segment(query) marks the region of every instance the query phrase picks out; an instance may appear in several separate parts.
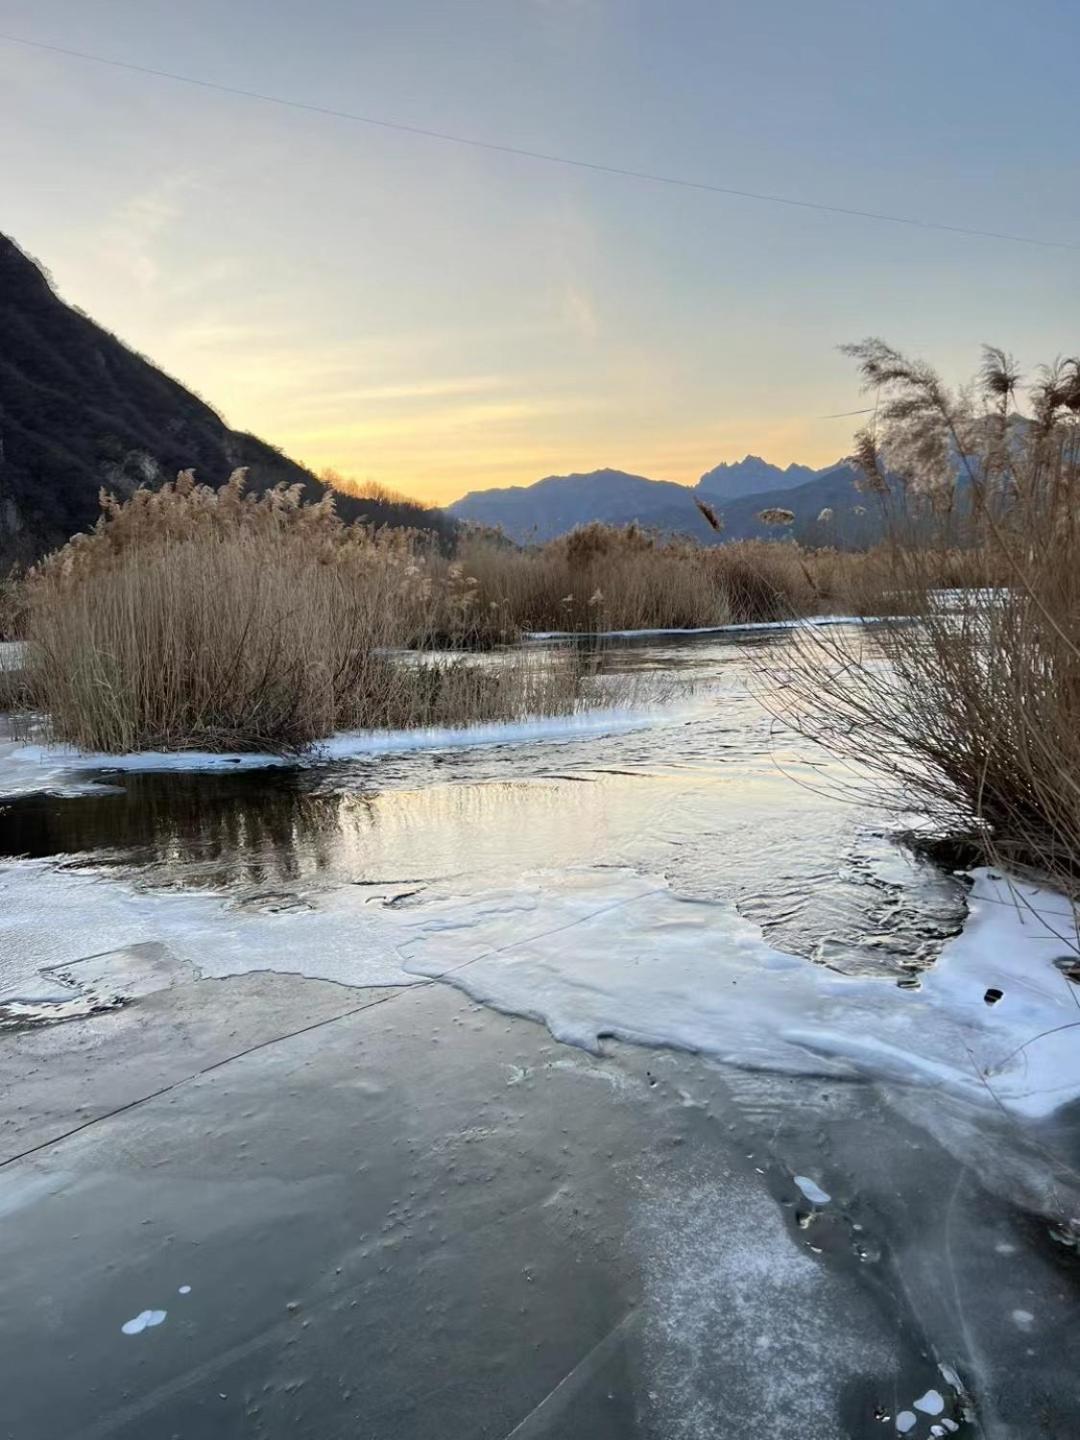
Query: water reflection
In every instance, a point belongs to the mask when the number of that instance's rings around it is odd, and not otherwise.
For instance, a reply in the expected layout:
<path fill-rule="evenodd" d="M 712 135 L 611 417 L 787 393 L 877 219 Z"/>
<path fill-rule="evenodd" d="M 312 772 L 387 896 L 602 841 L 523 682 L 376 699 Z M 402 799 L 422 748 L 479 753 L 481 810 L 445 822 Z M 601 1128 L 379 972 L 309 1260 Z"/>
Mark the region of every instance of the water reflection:
<path fill-rule="evenodd" d="M 142 882 L 155 885 L 221 889 L 325 883 L 504 879 L 527 869 L 617 860 L 619 840 L 649 826 L 650 816 L 663 804 L 671 783 L 641 775 L 647 794 L 636 794 L 614 775 L 562 775 L 517 782 L 496 779 L 381 790 L 356 790 L 345 767 L 334 779 L 348 788 L 316 789 L 308 773 L 251 772 L 232 774 L 134 774 L 122 777 L 118 786 L 72 798 L 43 795 L 24 796 L 0 807 L 0 855 L 60 858 L 134 872 Z"/>
<path fill-rule="evenodd" d="M 624 865 L 666 876 L 681 894 L 733 901 L 777 947 L 846 970 L 877 970 L 901 976 L 928 961 L 961 921 L 964 905 L 961 885 L 893 846 L 877 817 L 827 794 L 836 781 L 826 757 L 783 735 L 748 691 L 748 653 L 766 648 L 781 655 L 791 636 L 752 632 L 735 642 L 687 638 L 605 647 L 604 667 L 692 677 L 696 698 L 690 715 L 650 731 L 582 740 L 374 758 L 294 770 L 100 775 L 108 787 L 70 798 L 36 794 L 0 804 L 0 855 L 63 858 L 61 863 L 109 868 L 136 886 L 213 889 L 240 897 L 268 888 L 292 898 L 347 884 L 432 887 L 455 893 L 517 881 L 524 872 L 573 866 Z"/>
<path fill-rule="evenodd" d="M 294 880 L 330 865 L 335 852 L 336 798 L 303 791 L 289 775 L 247 772 L 235 774 L 140 774 L 99 776 L 109 787 L 72 798 L 38 794 L 18 798 L 0 807 L 0 853 L 37 858 L 53 856 L 90 857 L 100 864 L 155 868 L 184 883 L 262 884 L 269 880 Z"/>

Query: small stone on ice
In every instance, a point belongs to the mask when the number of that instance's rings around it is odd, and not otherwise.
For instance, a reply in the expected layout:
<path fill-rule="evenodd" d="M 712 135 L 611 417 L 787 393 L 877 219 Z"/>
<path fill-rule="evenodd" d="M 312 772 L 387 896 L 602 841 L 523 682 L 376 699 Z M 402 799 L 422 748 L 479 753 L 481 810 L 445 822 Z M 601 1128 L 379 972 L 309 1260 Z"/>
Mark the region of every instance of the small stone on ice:
<path fill-rule="evenodd" d="M 912 1411 L 902 1411 L 897 1415 L 895 1424 L 897 1431 L 903 1434 L 911 1430 L 917 1423 L 917 1417 Z"/>
<path fill-rule="evenodd" d="M 932 1389 L 927 1391 L 924 1395 L 913 1402 L 914 1408 L 928 1415 L 940 1415 L 946 1406 L 943 1398 L 938 1391 Z"/>

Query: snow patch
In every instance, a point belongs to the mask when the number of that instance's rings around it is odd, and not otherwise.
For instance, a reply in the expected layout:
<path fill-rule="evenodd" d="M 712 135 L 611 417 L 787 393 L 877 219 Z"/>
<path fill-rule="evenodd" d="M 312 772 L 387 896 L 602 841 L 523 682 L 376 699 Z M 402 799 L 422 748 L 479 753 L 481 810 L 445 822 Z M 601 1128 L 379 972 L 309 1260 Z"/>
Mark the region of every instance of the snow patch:
<path fill-rule="evenodd" d="M 72 747 L 11 743 L 0 746 L 0 794 L 8 796 L 57 787 L 63 776 L 85 770 L 130 772 L 246 770 L 314 765 L 384 754 L 465 749 L 480 746 L 515 745 L 543 742 L 564 742 L 632 732 L 680 718 L 670 707 L 631 710 L 620 707 L 578 711 L 567 715 L 452 727 L 346 732 L 331 737 L 294 756 L 265 753 L 218 753 L 194 751 L 145 751 L 119 755 L 83 751 Z M 79 787 L 70 783 L 60 786 L 61 793 L 79 793 Z"/>
<path fill-rule="evenodd" d="M 121 1326 L 122 1333 L 129 1336 L 141 1333 L 147 1329 L 155 1327 L 163 1323 L 167 1315 L 167 1311 L 147 1309 Z"/>
<path fill-rule="evenodd" d="M 1041 1118 L 1080 1095 L 1080 1020 L 1071 983 L 1054 964 L 1070 943 L 1071 912 L 1065 899 L 1027 885 L 1013 889 L 986 869 L 975 874 L 968 922 L 915 991 L 898 988 L 889 977 L 844 975 L 772 948 L 757 926 L 726 903 L 680 897 L 663 877 L 607 866 L 536 873 L 507 888 L 423 899 L 406 908 L 364 905 L 354 886 L 306 892 L 303 906 L 263 912 L 209 891 L 143 892 L 103 874 L 58 868 L 45 860 L 0 863 L 0 1001 L 22 1001 L 42 984 L 38 975 L 95 955 L 163 942 L 172 958 L 159 977 L 164 985 L 178 965 L 193 975 L 220 977 L 257 970 L 292 972 L 354 986 L 409 985 L 421 978 L 444 980 L 494 1008 L 542 1021 L 556 1038 L 599 1054 L 604 1037 L 704 1053 L 725 1062 L 779 1072 L 858 1075 L 899 1087 L 933 1087 L 973 1105 Z M 121 961 L 106 956 L 91 969 L 98 990 L 125 989 L 112 970 Z M 991 1008 L 982 1000 L 989 982 L 1004 996 Z"/>
<path fill-rule="evenodd" d="M 584 633 L 572 631 L 545 631 L 527 632 L 525 639 L 531 641 L 577 640 L 587 639 L 617 640 L 689 635 L 706 636 L 761 631 L 805 630 L 840 625 L 866 626 L 893 620 L 898 617 L 838 615 L 802 617 L 772 621 L 732 623 L 712 626 L 654 628 L 615 630 Z"/>
<path fill-rule="evenodd" d="M 536 876 L 514 888 L 461 900 L 435 901 L 417 910 L 420 932 L 400 946 L 408 972 L 453 983 L 484 1004 L 544 1022 L 556 1038 L 599 1054 L 603 1037 L 699 1052 L 733 1063 L 798 1073 L 811 1069 L 863 1075 L 897 1085 L 941 1088 L 969 1102 L 1039 1118 L 1080 1094 L 1080 1021 L 1070 984 L 1052 962 L 1061 952 L 1070 918 L 1064 899 L 1029 886 L 1015 892 L 988 870 L 976 872 L 967 926 L 944 950 L 918 991 L 903 990 L 884 977 L 844 976 L 771 948 L 756 927 L 727 904 L 678 897 L 662 879 L 607 869 Z M 988 980 L 1003 990 L 1003 1001 L 991 1008 L 982 1001 Z"/>
<path fill-rule="evenodd" d="M 132 949 L 163 942 L 172 964 L 159 966 L 161 989 L 180 978 L 221 977 L 257 970 L 290 972 L 356 986 L 408 985 L 416 982 L 401 967 L 395 948 L 403 933 L 392 909 L 363 905 L 353 886 L 313 895 L 311 908 L 267 911 L 231 904 L 228 896 L 209 891 L 147 891 L 134 889 L 107 874 L 55 868 L 48 860 L 0 863 L 0 1004 L 22 1001 L 43 989 L 39 973 L 71 969 L 63 995 L 71 1001 L 71 987 L 93 977 L 93 992 L 128 994 Z M 149 984 L 130 989 L 146 994 Z M 81 965 L 86 956 L 101 957 Z"/>

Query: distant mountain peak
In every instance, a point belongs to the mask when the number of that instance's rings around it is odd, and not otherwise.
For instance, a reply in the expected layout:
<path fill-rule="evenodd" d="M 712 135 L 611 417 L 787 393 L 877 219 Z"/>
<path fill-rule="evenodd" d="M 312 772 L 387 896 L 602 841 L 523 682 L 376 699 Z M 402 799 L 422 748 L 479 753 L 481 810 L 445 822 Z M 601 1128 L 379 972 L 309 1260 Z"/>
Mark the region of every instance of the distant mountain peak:
<path fill-rule="evenodd" d="M 464 522 L 499 528 L 511 539 L 528 544 L 546 542 L 592 521 L 621 526 L 634 522 L 663 533 L 687 535 L 709 545 L 726 540 L 773 534 L 758 518 L 763 507 L 791 508 L 796 517 L 796 532 L 814 543 L 862 543 L 873 523 L 856 524 L 851 520 L 858 498 L 851 469 L 841 464 L 819 471 L 792 463 L 783 469 L 751 455 L 743 460 L 717 466 L 695 487 L 651 479 L 612 468 L 544 477 L 531 485 L 472 491 L 447 508 L 452 516 Z M 694 499 L 707 496 L 723 512 L 724 528 L 720 536 L 706 523 Z M 835 512 L 836 525 L 825 535 L 817 518 L 826 507 Z"/>
<path fill-rule="evenodd" d="M 740 461 L 722 462 L 701 476 L 696 489 L 711 499 L 723 501 L 798 485 L 814 478 L 817 473 L 813 468 L 793 463 L 783 468 L 752 454 L 748 454 Z"/>

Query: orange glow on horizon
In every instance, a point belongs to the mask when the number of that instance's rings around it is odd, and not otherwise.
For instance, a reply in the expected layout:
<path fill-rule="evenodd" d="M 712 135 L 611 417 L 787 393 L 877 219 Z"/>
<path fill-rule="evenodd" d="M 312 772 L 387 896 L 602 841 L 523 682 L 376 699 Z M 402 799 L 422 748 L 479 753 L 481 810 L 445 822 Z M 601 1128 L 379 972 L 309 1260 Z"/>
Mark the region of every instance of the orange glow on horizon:
<path fill-rule="evenodd" d="M 436 429 L 373 425 L 344 426 L 330 434 L 273 432 L 269 419 L 256 432 L 317 473 L 329 470 L 355 485 L 377 484 L 428 504 L 446 505 L 470 491 L 529 485 L 547 476 L 615 469 L 652 479 L 694 485 L 701 475 L 723 461 L 735 462 L 752 453 L 781 468 L 792 463 L 820 468 L 839 460 L 850 450 L 851 432 L 842 421 L 811 425 L 774 422 L 769 425 L 744 422 L 670 444 L 651 436 L 635 439 L 631 426 L 621 438 L 606 433 L 579 441 L 531 436 L 486 443 Z"/>

